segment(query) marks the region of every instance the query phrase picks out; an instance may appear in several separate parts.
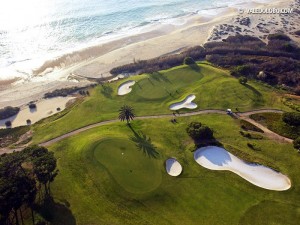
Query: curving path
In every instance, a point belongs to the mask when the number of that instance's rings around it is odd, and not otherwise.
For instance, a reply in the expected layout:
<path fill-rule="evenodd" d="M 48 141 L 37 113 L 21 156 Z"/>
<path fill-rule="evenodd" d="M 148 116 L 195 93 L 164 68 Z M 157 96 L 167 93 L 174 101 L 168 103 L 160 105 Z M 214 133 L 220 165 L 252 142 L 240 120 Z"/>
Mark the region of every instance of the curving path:
<path fill-rule="evenodd" d="M 268 109 L 263 109 L 261 110 L 254 110 L 246 112 L 238 113 L 234 113 L 233 116 L 240 118 L 254 125 L 263 130 L 266 136 L 271 139 L 291 143 L 294 141 L 291 139 L 287 138 L 275 133 L 262 125 L 253 120 L 249 118 L 250 115 L 258 113 L 272 112 L 275 113 L 284 113 L 280 110 Z M 117 119 L 109 120 L 100 122 L 83 127 L 72 131 L 57 137 L 45 142 L 38 144 L 45 147 L 53 144 L 67 138 L 78 134 L 85 131 L 101 126 L 108 124 L 114 123 L 120 121 Z M 221 114 L 225 115 L 227 114 L 225 110 L 202 110 L 198 111 L 190 112 L 180 114 L 176 114 L 177 117 L 185 117 L 198 115 L 205 114 Z M 175 114 L 162 114 L 164 115 L 141 116 L 136 117 L 135 120 L 140 120 L 160 118 L 173 118 Z M 0 155 L 6 153 L 10 153 L 14 151 L 19 151 L 24 148 L 18 148 L 14 149 L 0 149 Z M 25 147 L 27 146 L 22 146 Z"/>
<path fill-rule="evenodd" d="M 258 113 L 272 112 L 277 113 L 283 113 L 283 111 L 279 110 L 268 109 L 264 109 L 262 110 L 255 110 L 247 112 L 232 114 L 235 116 L 245 120 L 258 127 L 265 132 L 266 136 L 272 139 L 283 141 L 291 143 L 293 142 L 293 140 L 282 136 L 277 134 L 260 124 L 253 120 L 249 118 L 250 115 Z M 117 119 L 113 119 L 115 120 L 110 120 L 97 123 L 83 127 L 65 134 L 50 140 L 46 142 L 41 143 L 40 145 L 44 146 L 48 146 L 57 142 L 61 140 L 72 136 L 93 128 L 112 123 L 120 121 Z M 176 116 L 181 117 L 185 117 L 204 114 L 221 114 L 225 115 L 227 114 L 225 110 L 200 110 L 202 111 L 188 112 L 189 113 L 176 114 Z M 141 116 L 134 118 L 137 120 L 153 119 L 158 118 L 172 118 L 175 116 L 172 114 L 165 114 L 161 115 L 145 116 Z"/>

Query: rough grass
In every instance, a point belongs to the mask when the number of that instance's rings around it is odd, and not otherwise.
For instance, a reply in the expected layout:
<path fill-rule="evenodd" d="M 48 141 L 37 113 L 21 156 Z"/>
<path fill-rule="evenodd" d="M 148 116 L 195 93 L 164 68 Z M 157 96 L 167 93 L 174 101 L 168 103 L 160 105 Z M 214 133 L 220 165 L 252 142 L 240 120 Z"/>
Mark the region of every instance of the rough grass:
<path fill-rule="evenodd" d="M 295 139 L 300 136 L 300 127 L 294 127 L 287 124 L 282 120 L 282 115 L 277 113 L 258 113 L 260 114 L 255 114 L 250 116 L 251 118 L 267 127 L 274 132 L 286 137 L 293 139 Z"/>
<path fill-rule="evenodd" d="M 34 125 L 34 137 L 33 141 L 36 143 L 50 139 L 83 126 L 97 122 L 117 118 L 118 109 L 124 104 L 134 107 L 136 114 L 140 116 L 145 115 L 165 114 L 170 113 L 169 105 L 185 97 L 190 94 L 196 94 L 195 102 L 199 107 L 195 110 L 208 109 L 216 109 L 237 108 L 241 111 L 262 108 L 268 108 L 287 109 L 289 108 L 281 103 L 281 94 L 267 87 L 255 82 L 251 82 L 247 85 L 241 85 L 236 78 L 230 76 L 228 72 L 203 63 L 199 63 L 199 68 L 196 70 L 188 66 L 181 66 L 157 73 L 149 75 L 145 74 L 128 78 L 131 80 L 136 80 L 137 84 L 134 85 L 131 93 L 124 96 L 117 96 L 117 89 L 119 85 L 126 81 L 126 79 L 113 83 L 99 86 L 90 91 L 91 95 L 84 100 L 82 104 L 75 105 L 72 110 L 63 116 L 52 121 L 48 119 L 47 124 L 41 123 Z"/>
<path fill-rule="evenodd" d="M 23 126 L 19 127 L 6 129 L 0 129 L 0 147 L 7 147 L 18 141 L 20 137 L 21 136 L 26 133 L 30 129 L 29 126 Z"/>
<path fill-rule="evenodd" d="M 58 165 L 60 172 L 52 186 L 52 191 L 56 201 L 63 205 L 66 201 L 78 225 L 91 224 L 161 224 L 221 224 L 295 224 L 300 218 L 300 196 L 299 169 L 300 157 L 290 144 L 279 143 L 266 139 L 250 141 L 259 147 L 261 151 L 255 151 L 247 147 L 248 139 L 243 137 L 239 133 L 239 125 L 229 116 L 211 114 L 178 119 L 178 123 L 174 124 L 165 119 L 134 121 L 131 129 L 123 123 L 119 122 L 90 130 L 57 143 L 50 148 L 58 159 Z M 192 150 L 194 150 L 193 143 L 186 133 L 185 128 L 192 121 L 201 121 L 215 130 L 215 136 L 228 150 L 241 157 L 246 155 L 250 156 L 252 162 L 259 162 L 266 165 L 271 164 L 283 173 L 289 176 L 292 182 L 292 187 L 289 191 L 279 192 L 262 189 L 251 184 L 237 175 L 227 171 L 213 171 L 203 168 L 194 161 Z M 131 143 L 135 133 L 143 132 L 159 154 L 157 158 L 151 158 L 136 147 L 137 142 Z M 176 157 L 183 167 L 183 173 L 177 178 L 169 176 L 165 171 L 164 162 L 168 157 Z M 136 168 L 140 167 L 146 170 L 145 177 L 139 176 L 131 176 L 128 181 L 120 182 L 119 178 L 128 172 L 128 165 Z M 130 161 L 122 161 L 120 153 L 116 158 L 111 156 L 123 147 L 122 151 L 131 152 Z M 139 185 L 132 189 L 127 186 L 145 183 L 146 187 L 152 177 L 155 188 L 145 188 Z M 153 159 L 157 164 L 148 163 Z"/>

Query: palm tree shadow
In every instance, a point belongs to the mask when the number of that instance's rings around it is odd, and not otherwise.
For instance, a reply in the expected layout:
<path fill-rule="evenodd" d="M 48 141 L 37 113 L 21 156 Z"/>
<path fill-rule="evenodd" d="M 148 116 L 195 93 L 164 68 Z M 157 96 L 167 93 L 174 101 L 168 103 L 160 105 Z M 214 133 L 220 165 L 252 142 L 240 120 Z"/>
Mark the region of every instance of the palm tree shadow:
<path fill-rule="evenodd" d="M 129 127 L 132 131 L 134 135 L 134 136 L 129 137 L 131 138 L 129 139 L 135 143 L 137 148 L 150 158 L 155 158 L 156 160 L 159 156 L 159 154 L 156 150 L 156 148 L 153 144 L 151 138 L 146 136 L 143 132 L 136 132 L 129 124 Z"/>
<path fill-rule="evenodd" d="M 250 90 L 257 96 L 262 96 L 262 94 L 256 89 L 250 85 L 248 84 L 243 84 L 244 86 Z"/>

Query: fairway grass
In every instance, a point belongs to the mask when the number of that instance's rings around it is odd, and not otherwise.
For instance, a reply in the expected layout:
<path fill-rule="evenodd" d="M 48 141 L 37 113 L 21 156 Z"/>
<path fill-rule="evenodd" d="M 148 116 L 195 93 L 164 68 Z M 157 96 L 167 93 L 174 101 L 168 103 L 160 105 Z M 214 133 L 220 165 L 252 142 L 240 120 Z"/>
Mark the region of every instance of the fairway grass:
<path fill-rule="evenodd" d="M 85 99 L 82 103 L 77 105 L 62 117 L 47 120 L 47 124 L 42 122 L 33 126 L 34 135 L 33 142 L 37 143 L 48 140 L 75 129 L 94 123 L 117 118 L 118 111 L 121 106 L 125 104 L 132 106 L 135 110 L 136 115 L 142 116 L 146 115 L 171 114 L 170 105 L 191 94 L 197 95 L 194 102 L 199 107 L 196 109 L 182 109 L 181 112 L 193 111 L 205 109 L 225 109 L 230 108 L 245 111 L 253 109 L 266 108 L 273 108 L 287 110 L 289 109 L 281 101 L 281 93 L 255 82 L 250 82 L 246 85 L 241 85 L 236 78 L 232 77 L 228 72 L 203 63 L 199 63 L 199 70 L 195 70 L 187 66 L 181 66 L 151 74 L 145 74 L 132 77 L 112 83 L 106 83 L 90 90 L 90 96 Z M 132 80 L 136 82 L 131 92 L 123 96 L 118 96 L 117 92 L 120 85 L 128 80 Z"/>
<path fill-rule="evenodd" d="M 300 193 L 299 172 L 300 157 L 290 144 L 275 142 L 266 138 L 258 140 L 250 140 L 240 135 L 239 122 L 226 115 L 209 114 L 182 118 L 178 118 L 178 123 L 174 124 L 167 119 L 151 119 L 134 121 L 131 128 L 120 122 L 95 128 L 84 132 L 54 144 L 50 148 L 58 159 L 58 167 L 60 171 L 52 186 L 52 192 L 56 201 L 66 205 L 71 210 L 77 225 L 94 224 L 113 224 L 128 225 L 155 224 L 159 225 L 206 224 L 230 225 L 239 224 L 296 224 L 300 219 Z M 200 167 L 194 160 L 193 156 L 194 144 L 184 130 L 191 121 L 199 121 L 211 127 L 215 132 L 214 136 L 230 152 L 242 159 L 251 158 L 251 162 L 257 162 L 277 169 L 290 178 L 292 185 L 289 190 L 281 192 L 272 191 L 259 188 L 233 173 L 226 171 L 213 171 Z M 169 176 L 165 169 L 165 160 L 175 157 L 183 167 L 183 173 L 177 177 Z M 253 150 L 246 146 L 250 142 L 260 150 Z M 128 156 L 128 160 L 124 160 L 124 156 Z"/>

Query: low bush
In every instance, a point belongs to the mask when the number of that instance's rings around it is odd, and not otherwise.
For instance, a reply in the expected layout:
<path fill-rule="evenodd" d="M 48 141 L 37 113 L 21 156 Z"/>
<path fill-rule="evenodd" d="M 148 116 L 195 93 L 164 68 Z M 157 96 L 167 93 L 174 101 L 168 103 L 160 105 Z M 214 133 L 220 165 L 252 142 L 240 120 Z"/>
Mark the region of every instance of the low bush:
<path fill-rule="evenodd" d="M 268 36 L 268 40 L 278 40 L 291 41 L 290 37 L 284 34 L 280 33 L 276 33 L 274 34 L 269 34 Z"/>
<path fill-rule="evenodd" d="M 21 108 L 8 106 L 2 109 L 0 109 L 0 117 L 1 121 L 2 119 L 6 119 L 17 114 L 19 114 L 17 113 L 21 110 L 19 109 Z"/>

